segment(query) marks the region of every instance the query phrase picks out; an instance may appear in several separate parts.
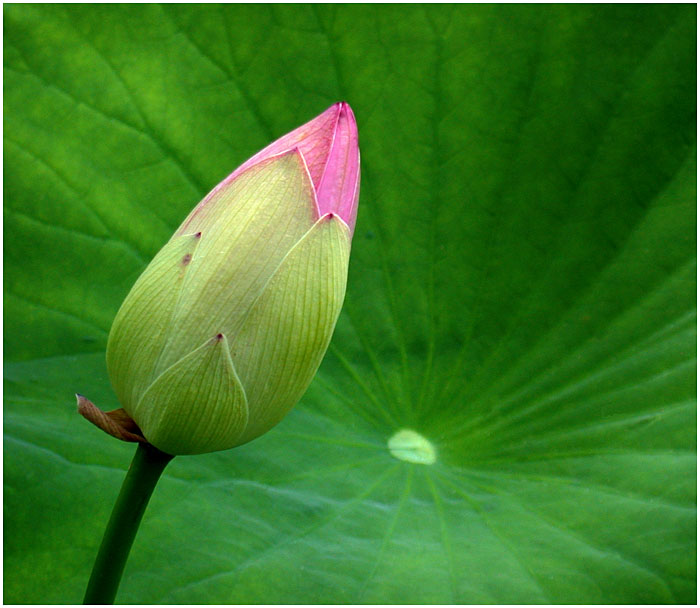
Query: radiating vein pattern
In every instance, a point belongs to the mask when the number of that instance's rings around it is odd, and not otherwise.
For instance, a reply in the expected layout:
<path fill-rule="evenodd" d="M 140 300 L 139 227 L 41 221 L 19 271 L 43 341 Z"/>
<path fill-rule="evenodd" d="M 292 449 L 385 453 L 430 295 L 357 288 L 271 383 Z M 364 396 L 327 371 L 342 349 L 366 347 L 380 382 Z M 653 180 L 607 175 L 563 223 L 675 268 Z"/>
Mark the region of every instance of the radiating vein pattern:
<path fill-rule="evenodd" d="M 267 143 L 341 99 L 350 102 L 358 119 L 363 179 L 345 304 L 325 361 L 299 405 L 274 431 L 234 451 L 174 459 L 148 508 L 118 600 L 127 603 L 486 603 L 694 603 L 696 595 L 696 16 L 690 5 L 478 5 L 177 5 L 4 6 L 5 210 L 5 599 L 11 603 L 77 603 L 131 450 L 83 424 L 73 411 L 72 392 L 89 393 L 106 409 L 119 407 L 104 370 L 104 347 L 116 310 L 141 271 L 204 193 Z M 392 456 L 388 441 L 408 428 L 435 448 L 429 463 Z"/>

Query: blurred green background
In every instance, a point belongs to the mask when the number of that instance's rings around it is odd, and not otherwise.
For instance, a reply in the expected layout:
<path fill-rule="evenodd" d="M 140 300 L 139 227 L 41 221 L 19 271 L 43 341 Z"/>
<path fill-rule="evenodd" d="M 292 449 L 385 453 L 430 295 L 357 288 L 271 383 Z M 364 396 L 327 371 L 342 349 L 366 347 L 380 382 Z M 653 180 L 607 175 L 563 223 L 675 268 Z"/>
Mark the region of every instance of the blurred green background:
<path fill-rule="evenodd" d="M 4 372 L 4 599 L 6 603 L 74 603 L 80 601 L 105 523 L 134 448 L 107 436 L 77 416 L 72 393 L 80 391 L 105 410 L 118 407 L 105 372 L 104 349 L 111 321 L 134 279 L 198 200 L 256 150 L 342 99 L 353 106 L 360 128 L 363 182 L 346 302 L 332 344 L 316 380 L 295 410 L 270 434 L 236 450 L 174 460 L 157 489 L 128 563 L 118 601 L 133 603 L 696 603 L 695 233 L 696 217 L 696 13 L 693 5 L 374 5 L 4 5 Z M 411 464 L 391 457 L 385 442 L 399 428 L 413 428 L 435 444 L 438 456 L 434 465 Z"/>

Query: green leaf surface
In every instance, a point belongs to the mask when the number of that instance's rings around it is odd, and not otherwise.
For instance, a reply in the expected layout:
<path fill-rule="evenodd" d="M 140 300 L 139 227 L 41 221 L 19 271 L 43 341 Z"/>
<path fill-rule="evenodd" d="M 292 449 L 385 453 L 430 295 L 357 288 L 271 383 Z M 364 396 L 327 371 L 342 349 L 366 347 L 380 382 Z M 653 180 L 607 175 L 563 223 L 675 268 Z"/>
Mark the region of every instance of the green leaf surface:
<path fill-rule="evenodd" d="M 142 270 L 204 194 L 257 150 L 342 98 L 351 104 L 358 119 L 362 152 L 362 191 L 345 304 L 328 355 L 300 404 L 272 432 L 235 450 L 174 459 L 155 492 L 133 550 L 117 600 L 126 603 L 696 603 L 695 231 L 696 221 L 696 16 L 691 5 L 382 5 L 92 5 L 4 5 L 4 219 L 5 223 L 4 600 L 8 603 L 76 603 L 81 598 L 104 527 L 134 448 L 105 435 L 76 415 L 73 392 L 82 392 L 104 410 L 120 407 L 107 378 L 104 355 L 108 331 L 121 302 Z M 395 444 L 414 458 L 396 458 L 386 444 L 400 428 L 416 431 Z"/>

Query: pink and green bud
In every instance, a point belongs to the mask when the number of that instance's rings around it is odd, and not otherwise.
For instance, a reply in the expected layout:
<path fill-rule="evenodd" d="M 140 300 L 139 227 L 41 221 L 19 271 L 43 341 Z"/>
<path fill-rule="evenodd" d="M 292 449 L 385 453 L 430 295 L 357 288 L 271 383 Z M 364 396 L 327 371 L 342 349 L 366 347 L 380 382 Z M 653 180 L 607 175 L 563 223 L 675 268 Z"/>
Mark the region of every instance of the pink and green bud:
<path fill-rule="evenodd" d="M 348 264 L 359 193 L 359 153 L 355 118 L 347 103 L 338 103 L 307 123 L 269 145 L 222 181 L 192 212 L 140 276 L 118 312 L 109 337 L 106 357 L 109 374 L 120 402 L 148 442 L 169 454 L 192 454 L 227 449 L 252 440 L 276 425 L 301 397 L 312 380 L 327 348 L 344 299 Z"/>

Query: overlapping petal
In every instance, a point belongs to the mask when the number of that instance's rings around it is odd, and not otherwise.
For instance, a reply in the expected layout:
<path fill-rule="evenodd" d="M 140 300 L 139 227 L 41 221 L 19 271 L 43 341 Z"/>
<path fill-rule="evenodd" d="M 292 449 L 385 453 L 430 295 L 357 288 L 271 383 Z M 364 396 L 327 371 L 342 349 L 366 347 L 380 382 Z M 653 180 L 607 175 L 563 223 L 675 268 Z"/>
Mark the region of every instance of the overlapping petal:
<path fill-rule="evenodd" d="M 344 298 L 351 241 L 359 193 L 359 151 L 355 119 L 349 106 L 342 102 L 264 148 L 218 185 L 191 213 L 138 280 L 119 311 L 110 335 L 107 357 L 109 373 L 121 403 L 150 442 L 168 453 L 196 453 L 224 449 L 252 440 L 278 423 L 303 394 L 315 373 L 329 344 Z"/>

